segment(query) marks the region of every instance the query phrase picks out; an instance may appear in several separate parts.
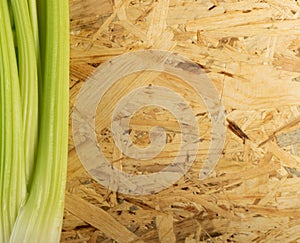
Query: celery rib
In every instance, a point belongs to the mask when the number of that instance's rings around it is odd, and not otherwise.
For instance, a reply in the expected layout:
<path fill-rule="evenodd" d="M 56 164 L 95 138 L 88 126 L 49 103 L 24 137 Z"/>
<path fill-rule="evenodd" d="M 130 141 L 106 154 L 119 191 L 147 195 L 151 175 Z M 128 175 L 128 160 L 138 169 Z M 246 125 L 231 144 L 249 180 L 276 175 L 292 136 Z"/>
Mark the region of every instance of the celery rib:
<path fill-rule="evenodd" d="M 59 242 L 62 226 L 64 206 L 64 195 L 66 180 L 68 143 L 69 88 L 69 15 L 68 0 L 0 0 L 0 7 L 0 147 L 0 243 L 38 243 L 42 242 L 53 243 Z"/>
<path fill-rule="evenodd" d="M 2 145 L 0 151 L 1 155 L 0 188 L 0 199 L 1 229 L 0 242 L 4 243 L 8 242 L 10 234 L 14 225 L 19 209 L 25 198 L 26 194 L 25 171 L 22 127 L 22 116 L 20 91 L 17 64 L 14 45 L 13 35 L 9 11 L 8 5 L 6 1 L 0 1 L 0 40 L 1 52 L 0 60 L 1 67 L 0 84 L 1 106 L 2 119 L 1 123 L 2 127 L 1 134 L 1 141 Z"/>
<path fill-rule="evenodd" d="M 26 176 L 26 183 L 28 187 L 30 186 L 34 170 L 37 145 L 38 125 L 38 83 L 37 62 L 35 44 L 34 36 L 30 19 L 27 2 L 22 0 L 11 0 L 12 10 L 15 24 L 18 50 L 18 66 L 21 95 L 23 118 L 23 133 L 25 154 Z"/>
<path fill-rule="evenodd" d="M 38 2 L 38 13 L 42 12 L 46 15 L 42 17 L 44 21 L 39 27 L 40 37 L 39 35 L 41 49 L 44 50 L 41 54 L 41 68 L 42 96 L 40 102 L 39 140 L 37 152 L 36 166 L 29 196 L 25 204 L 21 209 L 16 222 L 10 239 L 10 243 L 34 243 L 47 242 L 51 243 L 59 242 L 62 224 L 62 220 L 64 207 L 64 194 L 66 179 L 67 157 L 68 131 L 68 97 L 69 89 L 68 85 L 69 75 L 69 33 L 68 0 L 52 1 L 46 1 L 42 0 Z"/>

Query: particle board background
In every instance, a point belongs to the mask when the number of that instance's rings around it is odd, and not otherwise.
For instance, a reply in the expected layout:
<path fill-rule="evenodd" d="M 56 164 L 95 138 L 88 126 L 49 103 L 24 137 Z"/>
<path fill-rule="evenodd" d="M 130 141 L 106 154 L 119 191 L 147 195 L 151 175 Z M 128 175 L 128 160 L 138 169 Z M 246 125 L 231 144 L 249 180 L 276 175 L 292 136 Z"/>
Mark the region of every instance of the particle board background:
<path fill-rule="evenodd" d="M 91 178 L 80 163 L 73 145 L 70 120 L 69 159 L 65 209 L 61 243 L 158 242 L 166 243 L 179 242 L 191 243 L 202 242 L 300 242 L 300 47 L 300 3 L 296 0 L 210 0 L 130 0 L 70 0 L 71 36 L 70 99 L 70 116 L 78 92 L 88 76 L 102 63 L 120 55 L 134 50 L 153 49 L 167 50 L 181 54 L 201 65 L 218 90 L 227 114 L 228 126 L 223 154 L 213 174 L 201 182 L 198 175 L 210 145 L 210 119 L 200 97 L 182 81 L 164 73 L 144 72 L 124 77 L 108 91 L 98 108 L 96 119 L 96 130 L 98 142 L 106 156 L 116 167 L 128 173 L 138 174 L 157 172 L 172 161 L 180 144 L 180 128 L 172 114 L 158 107 L 147 107 L 136 113 L 131 120 L 131 137 L 134 143 L 142 147 L 149 145 L 149 128 L 159 124 L 167 129 L 167 143 L 163 152 L 151 161 L 137 161 L 126 157 L 115 147 L 110 130 L 111 114 L 119 100 L 134 88 L 151 84 L 166 86 L 181 94 L 189 103 L 197 115 L 201 137 L 200 148 L 193 166 L 184 177 L 172 186 L 157 194 L 146 196 L 129 196 L 107 190 Z"/>

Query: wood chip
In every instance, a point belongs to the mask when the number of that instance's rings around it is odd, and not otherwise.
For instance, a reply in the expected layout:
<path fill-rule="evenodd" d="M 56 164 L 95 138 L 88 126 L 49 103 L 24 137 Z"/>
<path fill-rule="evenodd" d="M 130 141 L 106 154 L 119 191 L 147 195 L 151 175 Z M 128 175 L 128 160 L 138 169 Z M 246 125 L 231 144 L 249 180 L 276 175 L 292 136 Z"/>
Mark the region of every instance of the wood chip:
<path fill-rule="evenodd" d="M 90 224 L 113 239 L 121 243 L 132 242 L 136 241 L 141 242 L 139 238 L 133 233 L 129 231 L 126 227 L 122 225 L 109 214 L 103 210 L 78 197 L 75 196 L 70 193 L 66 192 L 65 205 L 66 209 L 84 221 Z"/>
<path fill-rule="evenodd" d="M 176 238 L 173 229 L 173 219 L 172 215 L 158 215 L 156 218 L 156 224 L 158 229 L 159 239 L 161 243 L 174 243 L 176 242 Z"/>

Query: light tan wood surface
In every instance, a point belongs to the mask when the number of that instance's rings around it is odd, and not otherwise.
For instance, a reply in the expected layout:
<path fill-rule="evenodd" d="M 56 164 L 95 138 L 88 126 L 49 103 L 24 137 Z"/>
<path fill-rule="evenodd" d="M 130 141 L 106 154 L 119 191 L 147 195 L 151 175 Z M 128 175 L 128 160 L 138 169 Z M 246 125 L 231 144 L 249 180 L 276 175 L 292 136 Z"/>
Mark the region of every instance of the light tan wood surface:
<path fill-rule="evenodd" d="M 182 242 L 186 243 L 209 242 L 300 242 L 300 153 L 299 138 L 300 118 L 300 3 L 292 0 L 240 0 L 147 0 L 143 1 L 133 0 L 70 0 L 71 36 L 70 99 L 70 117 L 72 113 L 77 95 L 88 77 L 104 62 L 128 52 L 153 49 L 165 50 L 183 55 L 201 66 L 216 88 L 226 111 L 226 117 L 238 127 L 227 124 L 226 139 L 222 155 L 213 173 L 207 179 L 199 180 L 198 176 L 209 149 L 211 124 L 208 112 L 199 95 L 183 81 L 169 74 L 148 71 L 132 74 L 122 78 L 107 91 L 97 109 L 96 126 L 97 141 L 107 159 L 119 170 L 137 175 L 157 172 L 172 162 L 180 146 L 180 127 L 173 114 L 157 106 L 145 107 L 134 114 L 130 122 L 130 135 L 133 143 L 141 147 L 150 145 L 149 132 L 152 127 L 158 125 L 166 128 L 167 142 L 163 151 L 152 160 L 140 161 L 126 157 L 114 144 L 110 127 L 112 114 L 119 101 L 131 91 L 141 86 L 158 85 L 166 87 L 180 94 L 188 103 L 195 113 L 199 126 L 201 143 L 195 160 L 189 171 L 175 184 L 156 194 L 136 196 L 113 192 L 98 184 L 84 169 L 76 153 L 72 136 L 72 122 L 70 118 L 69 153 L 64 222 L 61 243 L 164 242 Z"/>

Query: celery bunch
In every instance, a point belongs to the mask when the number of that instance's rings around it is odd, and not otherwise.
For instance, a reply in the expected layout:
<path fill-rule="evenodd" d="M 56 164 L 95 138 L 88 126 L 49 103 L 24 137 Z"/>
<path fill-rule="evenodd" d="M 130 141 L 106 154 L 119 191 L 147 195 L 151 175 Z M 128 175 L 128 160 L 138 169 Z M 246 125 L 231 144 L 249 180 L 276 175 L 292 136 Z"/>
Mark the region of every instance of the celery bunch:
<path fill-rule="evenodd" d="M 64 193 L 66 178 L 68 126 L 68 89 L 69 67 L 69 33 L 68 0 L 0 0 L 0 141 L 0 243 L 22 243 L 59 242 L 62 222 L 64 203 Z"/>

